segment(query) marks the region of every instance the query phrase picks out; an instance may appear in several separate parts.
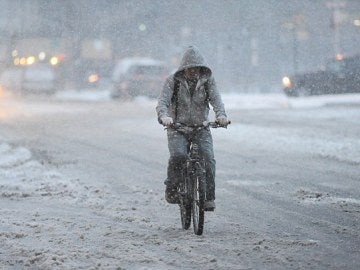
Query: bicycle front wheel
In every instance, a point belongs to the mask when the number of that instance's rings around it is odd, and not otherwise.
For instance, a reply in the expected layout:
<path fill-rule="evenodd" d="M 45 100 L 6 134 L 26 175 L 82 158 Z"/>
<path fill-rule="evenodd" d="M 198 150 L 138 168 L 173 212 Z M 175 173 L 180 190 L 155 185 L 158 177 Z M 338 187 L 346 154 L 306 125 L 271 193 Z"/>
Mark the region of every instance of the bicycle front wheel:
<path fill-rule="evenodd" d="M 193 221 L 194 233 L 197 235 L 202 235 L 203 231 L 204 223 L 204 213 L 205 191 L 205 179 L 199 176 L 194 179 L 193 184 L 193 192 L 192 211 Z"/>
<path fill-rule="evenodd" d="M 189 197 L 189 186 L 187 181 L 188 179 L 187 178 L 183 180 L 185 181 L 179 184 L 178 191 L 180 212 L 182 228 L 185 230 L 189 229 L 189 228 L 191 224 L 191 205 Z"/>
<path fill-rule="evenodd" d="M 189 228 L 191 224 L 191 205 L 181 204 L 180 205 L 180 211 L 182 227 L 185 230 L 189 229 Z"/>

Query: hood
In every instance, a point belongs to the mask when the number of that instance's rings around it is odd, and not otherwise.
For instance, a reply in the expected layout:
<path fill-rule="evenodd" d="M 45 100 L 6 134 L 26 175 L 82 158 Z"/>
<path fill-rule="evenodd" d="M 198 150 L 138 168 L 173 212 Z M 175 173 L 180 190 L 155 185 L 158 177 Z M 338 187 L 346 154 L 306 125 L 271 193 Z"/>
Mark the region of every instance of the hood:
<path fill-rule="evenodd" d="M 210 69 L 205 61 L 204 57 L 200 54 L 199 50 L 194 46 L 190 46 L 185 52 L 182 58 L 180 65 L 178 69 L 175 73 L 175 77 L 182 77 L 185 69 L 193 67 L 201 67 L 202 69 L 202 73 L 201 77 L 210 77 L 212 73 L 211 69 Z"/>

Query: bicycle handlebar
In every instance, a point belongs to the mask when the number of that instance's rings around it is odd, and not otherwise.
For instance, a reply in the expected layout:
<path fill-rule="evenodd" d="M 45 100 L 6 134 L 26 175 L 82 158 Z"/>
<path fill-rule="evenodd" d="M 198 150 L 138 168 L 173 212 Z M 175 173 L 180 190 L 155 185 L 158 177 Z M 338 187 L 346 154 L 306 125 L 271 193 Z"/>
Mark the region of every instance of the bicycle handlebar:
<path fill-rule="evenodd" d="M 214 128 L 227 128 L 228 125 L 231 124 L 231 121 L 228 121 L 227 125 L 221 125 L 217 122 L 208 122 L 206 121 L 201 124 L 197 125 L 193 125 L 191 126 L 180 123 L 174 123 L 169 126 L 171 128 L 176 129 L 174 130 L 185 129 L 191 129 L 200 130 L 200 129 L 209 127 Z M 168 128 L 167 126 L 166 128 Z"/>
<path fill-rule="evenodd" d="M 228 125 L 231 124 L 231 121 L 229 120 L 226 125 L 220 125 L 219 123 L 215 121 L 216 122 L 207 122 L 203 123 L 203 126 L 214 128 L 219 128 L 219 127 L 223 128 L 227 128 Z"/>

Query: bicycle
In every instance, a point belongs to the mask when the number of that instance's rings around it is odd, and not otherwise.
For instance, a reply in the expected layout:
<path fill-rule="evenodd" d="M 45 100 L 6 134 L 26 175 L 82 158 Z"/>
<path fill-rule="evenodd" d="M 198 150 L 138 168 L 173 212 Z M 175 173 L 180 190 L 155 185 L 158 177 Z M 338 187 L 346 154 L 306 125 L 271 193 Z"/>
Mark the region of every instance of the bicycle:
<path fill-rule="evenodd" d="M 188 155 L 182 171 L 182 181 L 179 182 L 178 189 L 179 203 L 182 228 L 186 230 L 190 228 L 191 222 L 191 218 L 192 216 L 194 232 L 197 235 L 202 235 L 204 226 L 204 204 L 206 200 L 206 179 L 205 162 L 199 152 L 198 145 L 192 141 L 188 150 Z M 178 123 L 173 123 L 172 128 L 180 132 L 196 132 L 207 127 L 216 128 L 221 127 L 226 128 L 227 126 L 221 126 L 216 122 L 206 122 L 202 125 L 194 126 L 188 126 Z M 229 120 L 228 124 L 230 124 Z"/>

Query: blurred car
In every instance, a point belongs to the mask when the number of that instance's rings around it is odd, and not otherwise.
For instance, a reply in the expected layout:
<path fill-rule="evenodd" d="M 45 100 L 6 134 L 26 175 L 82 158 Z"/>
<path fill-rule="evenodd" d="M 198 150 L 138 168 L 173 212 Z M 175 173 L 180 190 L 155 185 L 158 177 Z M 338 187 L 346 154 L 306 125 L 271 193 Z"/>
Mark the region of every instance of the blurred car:
<path fill-rule="evenodd" d="M 113 67 L 113 63 L 109 61 L 93 60 L 81 59 L 77 61 L 76 72 L 76 86 L 79 88 L 107 88 L 111 81 L 111 72 Z"/>
<path fill-rule="evenodd" d="M 56 76 L 55 71 L 50 65 L 46 64 L 35 64 L 24 67 L 12 67 L 4 70 L 1 75 L 0 80 L 1 85 L 8 91 L 20 91 L 24 92 L 45 93 L 53 93 L 56 89 Z"/>
<path fill-rule="evenodd" d="M 56 88 L 56 77 L 55 72 L 53 68 L 47 64 L 35 64 L 25 68 L 22 83 L 22 90 L 41 93 L 51 93 L 55 92 Z"/>
<path fill-rule="evenodd" d="M 3 89 L 9 91 L 14 91 L 19 90 L 21 89 L 23 73 L 23 69 L 18 67 L 13 67 L 5 69 L 1 74 L 0 77 L 0 83 Z"/>
<path fill-rule="evenodd" d="M 318 95 L 327 94 L 355 93 L 360 92 L 360 56 L 356 56 L 345 58 L 340 57 L 329 61 L 326 65 L 324 70 L 309 73 L 297 74 L 291 77 L 285 77 L 282 79 L 283 89 L 286 95 L 295 97 L 300 96 Z"/>
<path fill-rule="evenodd" d="M 165 80 L 169 73 L 169 70 L 167 66 L 164 62 L 149 58 L 125 58 L 116 65 L 113 72 L 112 80 L 113 86 L 111 94 L 112 98 L 126 98 L 138 96 L 146 96 L 151 98 L 155 98 L 159 95 Z"/>

